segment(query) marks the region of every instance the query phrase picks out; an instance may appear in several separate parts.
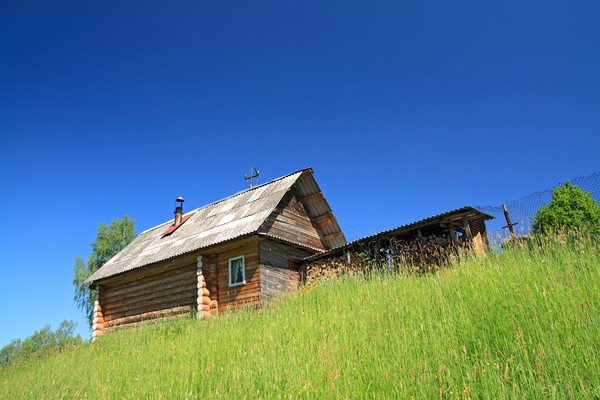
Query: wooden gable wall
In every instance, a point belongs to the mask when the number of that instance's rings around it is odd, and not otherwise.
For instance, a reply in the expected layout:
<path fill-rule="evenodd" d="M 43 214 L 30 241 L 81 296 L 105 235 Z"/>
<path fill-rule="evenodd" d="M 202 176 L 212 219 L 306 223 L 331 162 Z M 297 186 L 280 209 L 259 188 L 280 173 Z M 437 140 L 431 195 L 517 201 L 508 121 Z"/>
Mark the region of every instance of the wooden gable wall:
<path fill-rule="evenodd" d="M 267 220 L 259 231 L 294 242 L 302 244 L 319 249 L 325 250 L 326 248 L 317 228 L 309 216 L 305 208 L 301 197 L 295 189 L 291 189 L 284 197 L 275 211 Z"/>

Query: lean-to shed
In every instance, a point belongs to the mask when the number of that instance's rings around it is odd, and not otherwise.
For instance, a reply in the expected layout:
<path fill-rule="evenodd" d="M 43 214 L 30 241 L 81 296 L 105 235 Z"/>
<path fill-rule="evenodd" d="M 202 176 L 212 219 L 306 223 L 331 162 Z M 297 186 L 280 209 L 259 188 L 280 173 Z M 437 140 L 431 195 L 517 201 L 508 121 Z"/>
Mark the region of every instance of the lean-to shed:
<path fill-rule="evenodd" d="M 308 256 L 302 261 L 309 269 L 314 268 L 316 272 L 330 261 L 343 259 L 348 264 L 350 260 L 358 256 L 360 260 L 386 260 L 388 264 L 409 263 L 426 270 L 429 265 L 438 263 L 456 250 L 463 248 L 469 248 L 480 255 L 489 249 L 489 243 L 485 221 L 494 218 L 470 206 L 464 207 L 433 216 L 343 244 L 328 251 Z"/>
<path fill-rule="evenodd" d="M 296 288 L 300 281 L 300 259 L 346 244 L 346 239 L 310 168 L 308 168 L 241 192 L 219 201 L 186 213 L 182 212 L 182 198 L 175 212 L 175 218 L 143 232 L 88 279 L 87 283 L 98 288 L 98 297 L 94 312 L 93 337 L 121 327 L 134 326 L 146 320 L 161 318 L 175 318 L 194 312 L 200 317 L 209 316 L 220 310 L 247 304 L 258 304 L 261 300 Z"/>

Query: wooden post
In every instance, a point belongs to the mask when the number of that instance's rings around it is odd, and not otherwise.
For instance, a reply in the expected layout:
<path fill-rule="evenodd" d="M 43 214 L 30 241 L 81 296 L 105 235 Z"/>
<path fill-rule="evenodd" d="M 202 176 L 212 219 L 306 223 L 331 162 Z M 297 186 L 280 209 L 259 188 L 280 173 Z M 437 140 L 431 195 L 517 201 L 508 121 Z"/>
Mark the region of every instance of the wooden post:
<path fill-rule="evenodd" d="M 462 222 L 463 220 L 463 225 L 465 229 L 465 233 L 467 237 L 468 240 L 471 241 L 473 237 L 469 223 L 469 222 L 466 217 L 463 217 Z"/>
<path fill-rule="evenodd" d="M 489 247 L 489 243 L 487 237 L 487 233 L 485 228 L 485 224 L 484 219 L 478 218 L 471 220 L 472 225 L 473 243 L 474 249 L 477 255 L 483 256 Z"/>
<path fill-rule="evenodd" d="M 196 315 L 198 319 L 211 316 L 210 309 L 210 298 L 208 289 L 206 287 L 206 283 L 203 276 L 202 267 L 203 265 L 202 260 L 202 256 L 198 256 L 197 259 L 197 313 Z"/>
<path fill-rule="evenodd" d="M 448 223 L 448 227 L 451 240 L 453 247 L 457 253 L 458 255 L 459 248 L 460 248 L 458 239 L 456 233 L 452 224 L 450 223 Z"/>
<path fill-rule="evenodd" d="M 94 305 L 92 331 L 92 341 L 94 341 L 100 336 L 104 334 L 104 320 L 101 306 L 100 305 L 100 300 L 101 288 L 97 286 L 97 298 L 95 301 Z"/>
<path fill-rule="evenodd" d="M 502 205 L 504 214 L 507 224 L 506 226 L 502 227 L 503 228 L 507 228 L 508 226 L 512 238 L 515 238 L 516 236 L 514 229 L 514 225 L 519 224 L 517 223 L 513 224 L 511 220 L 510 216 L 507 209 L 506 204 L 504 204 Z"/>

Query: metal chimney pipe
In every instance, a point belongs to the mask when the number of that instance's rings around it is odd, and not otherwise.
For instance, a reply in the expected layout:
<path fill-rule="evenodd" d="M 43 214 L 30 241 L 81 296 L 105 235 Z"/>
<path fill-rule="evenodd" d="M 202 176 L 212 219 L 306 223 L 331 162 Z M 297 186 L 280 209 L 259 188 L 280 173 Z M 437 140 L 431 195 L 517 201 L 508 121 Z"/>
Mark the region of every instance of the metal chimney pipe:
<path fill-rule="evenodd" d="M 183 204 L 184 200 L 181 196 L 176 199 L 176 207 L 174 212 L 175 216 L 174 222 L 173 226 L 177 227 L 181 224 L 183 211 Z"/>

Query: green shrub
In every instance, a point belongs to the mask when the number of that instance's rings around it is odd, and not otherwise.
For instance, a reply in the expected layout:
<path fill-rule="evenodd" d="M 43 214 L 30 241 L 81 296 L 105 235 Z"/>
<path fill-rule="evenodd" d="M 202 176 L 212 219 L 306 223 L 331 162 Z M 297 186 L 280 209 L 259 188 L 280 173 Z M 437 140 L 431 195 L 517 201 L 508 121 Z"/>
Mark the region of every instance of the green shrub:
<path fill-rule="evenodd" d="M 44 327 L 37 331 L 32 335 L 24 339 L 17 339 L 13 341 L 0 350 L 0 366 L 8 364 L 17 360 L 29 360 L 34 356 L 45 355 L 62 349 L 68 346 L 80 344 L 83 341 L 79 335 L 75 336 L 73 335 L 76 325 L 73 321 L 64 320 L 59 326 L 56 331 L 52 331 L 49 325 Z"/>
<path fill-rule="evenodd" d="M 597 202 L 592 198 L 590 193 L 582 191 L 578 186 L 572 185 L 568 180 L 564 185 L 560 185 L 552 191 L 552 199 L 550 203 L 545 206 L 540 207 L 533 219 L 533 224 L 534 232 L 544 234 L 555 232 L 562 232 L 575 231 L 597 235 L 600 235 L 600 207 Z"/>

